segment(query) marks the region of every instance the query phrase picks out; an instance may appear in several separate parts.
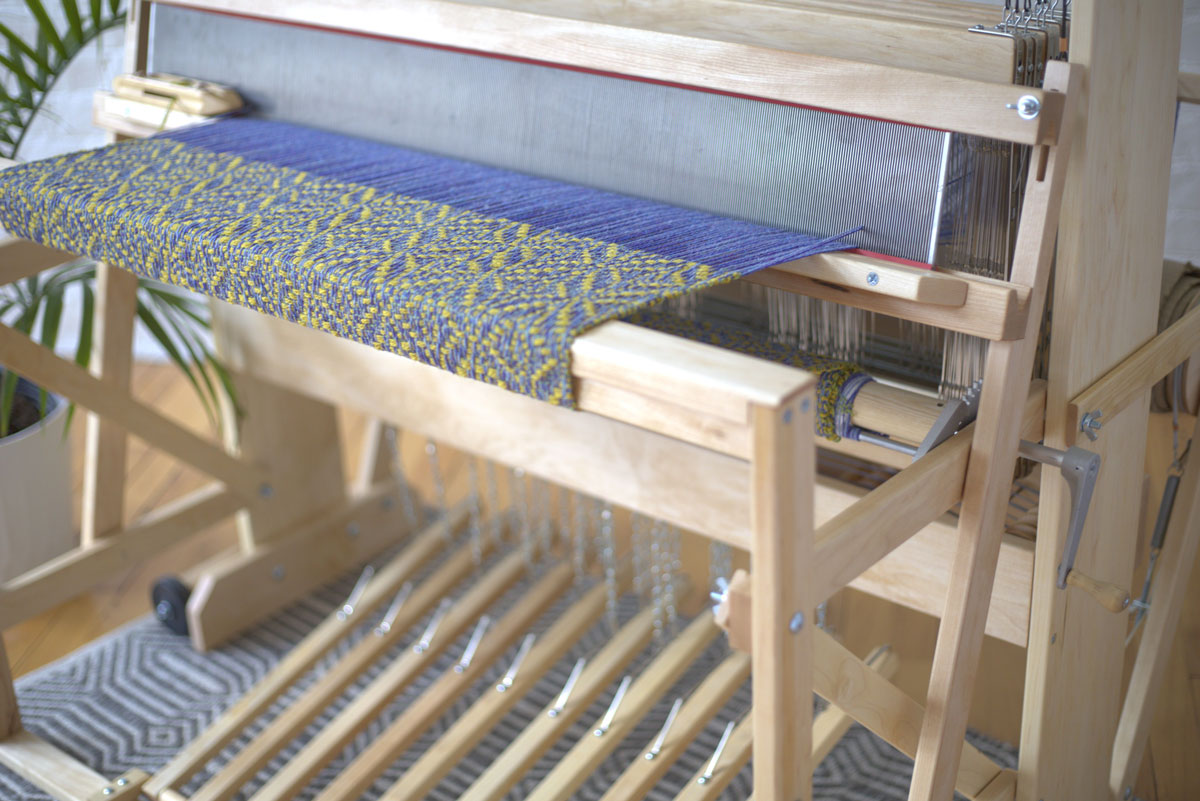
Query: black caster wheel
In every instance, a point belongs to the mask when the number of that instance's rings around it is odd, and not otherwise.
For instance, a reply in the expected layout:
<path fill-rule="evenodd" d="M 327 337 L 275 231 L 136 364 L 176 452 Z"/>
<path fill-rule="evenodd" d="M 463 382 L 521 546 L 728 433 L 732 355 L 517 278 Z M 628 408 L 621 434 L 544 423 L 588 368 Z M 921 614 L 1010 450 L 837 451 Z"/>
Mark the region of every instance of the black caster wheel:
<path fill-rule="evenodd" d="M 155 616 L 171 631 L 177 634 L 184 635 L 189 634 L 186 607 L 191 591 L 184 583 L 174 576 L 165 576 L 156 581 L 152 589 L 152 603 Z"/>

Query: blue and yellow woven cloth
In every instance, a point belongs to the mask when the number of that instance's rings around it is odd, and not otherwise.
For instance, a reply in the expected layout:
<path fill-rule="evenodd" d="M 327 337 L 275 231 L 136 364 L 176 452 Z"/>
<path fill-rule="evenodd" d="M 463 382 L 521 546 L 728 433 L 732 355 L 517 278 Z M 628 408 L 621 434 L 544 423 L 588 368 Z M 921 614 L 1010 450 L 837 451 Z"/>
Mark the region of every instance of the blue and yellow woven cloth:
<path fill-rule="evenodd" d="M 595 325 L 775 264 L 843 247 L 838 237 L 822 239 L 667 205 L 277 122 L 229 119 L 133 141 L 34 162 L 0 172 L 0 225 L 11 234 L 122 267 L 139 275 L 173 284 L 560 405 L 573 406 L 568 354 L 573 338 Z"/>

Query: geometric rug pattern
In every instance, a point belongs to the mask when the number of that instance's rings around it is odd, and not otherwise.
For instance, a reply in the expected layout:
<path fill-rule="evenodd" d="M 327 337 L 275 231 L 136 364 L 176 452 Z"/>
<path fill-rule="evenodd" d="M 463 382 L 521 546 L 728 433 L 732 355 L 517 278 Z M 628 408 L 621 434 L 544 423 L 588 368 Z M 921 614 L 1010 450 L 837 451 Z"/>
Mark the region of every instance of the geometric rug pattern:
<path fill-rule="evenodd" d="M 163 765 L 262 676 L 296 643 L 344 600 L 356 577 L 350 574 L 282 612 L 220 649 L 202 654 L 147 615 L 57 662 L 18 680 L 17 689 L 26 728 L 68 752 L 104 776 L 114 777 L 134 767 L 152 771 Z M 912 761 L 856 724 L 821 765 L 814 777 L 815 798 L 825 801 L 905 801 Z M 456 799 L 526 724 L 556 697 L 576 659 L 600 647 L 608 636 L 607 625 L 599 621 L 429 797 L 441 801 Z M 654 738 L 674 698 L 685 694 L 725 656 L 724 642 L 713 645 L 643 719 L 636 729 L 578 792 L 576 799 L 597 799 L 632 761 L 640 759 L 646 743 Z M 694 742 L 648 798 L 668 801 L 710 758 L 727 720 L 741 717 L 750 707 L 749 684 L 741 688 Z M 456 662 L 471 634 L 468 629 L 418 681 L 397 697 L 380 720 L 375 722 L 297 798 L 309 799 L 427 686 Z M 516 648 L 509 651 L 382 777 L 364 798 L 374 799 L 391 785 L 475 699 L 494 686 L 512 660 Z M 520 800 L 603 714 L 612 693 L 610 688 L 508 796 Z M 49 801 L 50 797 L 0 767 L 0 798 L 13 801 Z M 268 767 L 274 772 L 381 668 L 381 662 Z M 1016 750 L 972 734 L 970 740 L 1003 765 L 1015 766 Z M 284 696 L 284 703 L 294 698 L 347 648 L 345 644 L 323 661 Z M 749 765 L 726 790 L 722 799 L 746 799 L 751 790 Z M 239 740 L 243 744 L 283 707 L 278 703 Z M 545 629 L 565 607 L 570 597 L 548 612 L 533 630 Z M 403 639 L 396 652 L 420 636 L 426 621 L 422 619 Z M 628 597 L 621 602 L 621 618 L 628 619 L 638 604 Z M 518 587 L 495 606 L 498 613 L 520 596 Z M 654 655 L 651 647 L 636 660 L 629 672 L 634 673 Z M 265 775 L 243 789 L 243 799 L 258 786 Z M 193 792 L 204 779 L 197 776 L 184 791 Z M 370 629 L 374 620 L 361 623 L 359 637 Z M 216 762 L 229 758 L 229 749 Z"/>

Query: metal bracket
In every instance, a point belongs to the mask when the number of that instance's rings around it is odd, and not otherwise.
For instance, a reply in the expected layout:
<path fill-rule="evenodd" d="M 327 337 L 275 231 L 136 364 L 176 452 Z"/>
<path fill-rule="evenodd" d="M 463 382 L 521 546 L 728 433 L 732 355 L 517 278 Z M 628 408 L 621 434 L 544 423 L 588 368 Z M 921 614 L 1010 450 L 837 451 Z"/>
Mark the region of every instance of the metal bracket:
<path fill-rule="evenodd" d="M 1070 490 L 1071 510 L 1067 538 L 1057 573 L 1057 586 L 1061 589 L 1066 588 L 1068 575 L 1074 567 L 1077 551 L 1101 464 L 1101 459 L 1099 455 L 1075 446 L 1063 451 L 1040 444 L 1022 441 L 1020 451 L 1023 457 L 1040 463 L 1058 467 Z"/>
<path fill-rule="evenodd" d="M 950 401 L 945 404 L 941 413 L 913 455 L 913 460 L 916 461 L 975 420 L 978 412 L 982 383 L 982 378 L 973 383 L 968 389 L 963 398 Z"/>

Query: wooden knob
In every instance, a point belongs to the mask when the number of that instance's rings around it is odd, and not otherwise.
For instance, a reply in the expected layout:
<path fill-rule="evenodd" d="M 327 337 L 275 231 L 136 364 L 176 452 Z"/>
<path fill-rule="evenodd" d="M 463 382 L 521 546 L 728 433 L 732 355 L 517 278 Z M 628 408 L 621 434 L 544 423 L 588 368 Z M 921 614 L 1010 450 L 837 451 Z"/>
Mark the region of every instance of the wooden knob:
<path fill-rule="evenodd" d="M 1110 612 L 1119 613 L 1125 610 L 1130 604 L 1130 596 L 1128 591 L 1123 588 L 1111 583 L 1098 580 L 1076 570 L 1071 570 L 1067 576 L 1066 584 L 1087 592 L 1102 606 Z"/>

